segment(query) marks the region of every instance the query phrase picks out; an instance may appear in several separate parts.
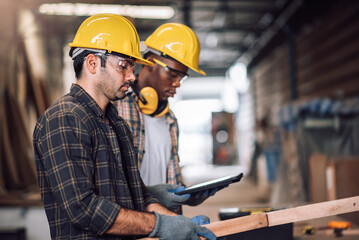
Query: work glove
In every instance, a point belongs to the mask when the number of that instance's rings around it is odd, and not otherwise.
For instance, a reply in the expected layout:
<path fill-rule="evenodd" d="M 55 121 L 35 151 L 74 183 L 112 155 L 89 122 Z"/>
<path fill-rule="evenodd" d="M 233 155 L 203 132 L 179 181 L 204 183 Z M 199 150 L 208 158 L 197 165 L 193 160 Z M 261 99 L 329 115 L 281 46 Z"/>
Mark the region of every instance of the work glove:
<path fill-rule="evenodd" d="M 197 216 L 196 216 L 192 218 L 191 219 L 192 222 L 198 225 L 203 225 L 208 224 L 210 223 L 210 219 L 207 216 L 201 215 Z"/>
<path fill-rule="evenodd" d="M 204 190 L 200 192 L 190 194 L 190 198 L 184 203 L 190 206 L 196 206 L 200 204 L 206 200 L 208 198 L 215 195 L 215 193 L 224 188 L 230 186 L 228 185 L 225 186 L 217 187 L 207 190 Z"/>
<path fill-rule="evenodd" d="M 181 195 L 177 195 L 176 196 L 175 191 L 181 191 L 185 189 L 185 187 L 183 186 L 179 187 L 175 185 L 167 184 L 157 184 L 159 185 L 147 186 L 148 191 L 149 191 L 153 196 L 159 200 L 162 205 L 170 209 L 173 209 L 183 204 L 188 200 L 190 196 L 189 194 Z"/>
<path fill-rule="evenodd" d="M 161 240 L 165 239 L 178 240 L 200 240 L 199 236 L 205 237 L 206 239 L 213 240 L 217 239 L 215 235 L 208 229 L 204 227 L 194 223 L 188 218 L 181 215 L 173 216 L 161 215 L 155 212 L 156 218 L 156 223 L 153 231 L 149 235 L 149 237 L 157 237 Z"/>

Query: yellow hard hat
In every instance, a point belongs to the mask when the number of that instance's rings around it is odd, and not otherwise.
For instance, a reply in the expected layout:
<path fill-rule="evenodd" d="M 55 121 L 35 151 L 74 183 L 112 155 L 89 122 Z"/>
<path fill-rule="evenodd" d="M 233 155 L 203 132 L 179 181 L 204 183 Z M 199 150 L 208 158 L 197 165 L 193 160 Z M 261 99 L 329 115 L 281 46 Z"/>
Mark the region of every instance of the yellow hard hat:
<path fill-rule="evenodd" d="M 165 23 L 159 27 L 146 39 L 144 43 L 149 47 L 158 51 L 162 52 L 163 55 L 167 55 L 171 57 L 193 70 L 203 75 L 207 75 L 204 71 L 200 70 L 198 66 L 200 50 L 200 44 L 198 39 L 195 33 L 190 28 L 185 25 L 178 23 Z"/>
<path fill-rule="evenodd" d="M 74 38 L 73 42 L 68 45 L 72 47 L 106 50 L 110 53 L 115 52 L 127 55 L 136 59 L 136 62 L 147 65 L 152 65 L 154 64 L 142 58 L 140 51 L 140 40 L 137 31 L 131 22 L 126 18 L 116 14 L 111 14 L 105 13 L 103 14 L 96 14 L 86 19 L 80 26 Z"/>

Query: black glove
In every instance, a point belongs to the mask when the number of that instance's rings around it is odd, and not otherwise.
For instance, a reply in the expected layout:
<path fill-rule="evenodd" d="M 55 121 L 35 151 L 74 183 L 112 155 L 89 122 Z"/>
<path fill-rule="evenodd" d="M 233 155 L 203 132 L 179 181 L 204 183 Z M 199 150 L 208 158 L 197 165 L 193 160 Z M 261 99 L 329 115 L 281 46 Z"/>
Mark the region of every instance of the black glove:
<path fill-rule="evenodd" d="M 211 196 L 215 195 L 216 192 L 224 188 L 230 186 L 229 185 L 218 187 L 216 187 L 208 190 L 200 191 L 202 192 L 192 193 L 189 199 L 184 203 L 190 206 L 196 206 L 200 204 L 205 201 L 205 200 Z"/>
<path fill-rule="evenodd" d="M 202 226 L 200 226 L 194 223 L 188 218 L 181 215 L 177 216 L 173 216 L 161 215 L 155 212 L 156 218 L 156 223 L 153 231 L 149 235 L 149 237 L 157 237 L 161 240 L 165 239 L 176 240 L 200 240 L 199 236 L 205 237 L 206 239 L 213 240 L 217 239 L 215 235 L 208 229 Z"/>
<path fill-rule="evenodd" d="M 172 209 L 183 204 L 188 200 L 190 196 L 189 194 L 183 195 L 177 195 L 173 192 L 177 189 L 183 188 L 182 191 L 185 187 L 179 187 L 175 185 L 167 184 L 159 184 L 157 185 L 151 186 L 147 186 L 148 191 L 156 198 L 160 201 L 161 204 L 170 209 Z"/>

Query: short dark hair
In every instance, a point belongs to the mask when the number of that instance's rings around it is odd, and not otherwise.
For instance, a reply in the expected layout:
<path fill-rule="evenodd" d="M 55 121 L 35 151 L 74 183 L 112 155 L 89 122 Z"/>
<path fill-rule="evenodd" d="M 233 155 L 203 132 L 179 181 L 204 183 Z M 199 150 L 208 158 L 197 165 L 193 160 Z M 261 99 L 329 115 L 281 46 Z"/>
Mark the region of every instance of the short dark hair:
<path fill-rule="evenodd" d="M 89 50 L 86 50 L 82 52 L 73 59 L 73 65 L 76 79 L 78 79 L 81 77 L 83 65 L 85 58 L 88 54 L 95 54 L 97 53 Z M 106 65 L 106 59 L 102 57 L 101 58 L 101 67 L 105 67 Z M 70 50 L 69 55 L 72 56 L 73 50 L 76 48 L 72 47 Z"/>

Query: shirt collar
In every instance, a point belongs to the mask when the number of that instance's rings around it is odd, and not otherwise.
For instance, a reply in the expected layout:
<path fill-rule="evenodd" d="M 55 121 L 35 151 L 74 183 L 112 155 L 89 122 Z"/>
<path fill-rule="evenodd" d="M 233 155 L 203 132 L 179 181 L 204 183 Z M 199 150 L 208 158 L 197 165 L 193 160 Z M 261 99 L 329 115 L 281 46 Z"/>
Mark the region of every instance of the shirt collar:
<path fill-rule="evenodd" d="M 171 124 L 175 123 L 177 119 L 176 118 L 174 114 L 170 109 L 166 114 L 165 117 L 166 115 L 166 121 L 170 124 Z"/>
<path fill-rule="evenodd" d="M 79 102 L 87 106 L 97 117 L 102 118 L 103 118 L 103 112 L 96 102 L 80 85 L 76 84 L 72 84 L 70 92 L 70 96 L 71 95 L 77 99 L 78 99 Z M 111 107 L 112 104 L 109 104 L 106 110 L 109 111 L 113 111 L 113 109 Z"/>

